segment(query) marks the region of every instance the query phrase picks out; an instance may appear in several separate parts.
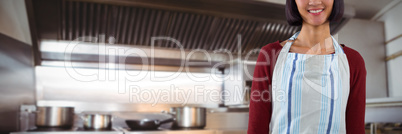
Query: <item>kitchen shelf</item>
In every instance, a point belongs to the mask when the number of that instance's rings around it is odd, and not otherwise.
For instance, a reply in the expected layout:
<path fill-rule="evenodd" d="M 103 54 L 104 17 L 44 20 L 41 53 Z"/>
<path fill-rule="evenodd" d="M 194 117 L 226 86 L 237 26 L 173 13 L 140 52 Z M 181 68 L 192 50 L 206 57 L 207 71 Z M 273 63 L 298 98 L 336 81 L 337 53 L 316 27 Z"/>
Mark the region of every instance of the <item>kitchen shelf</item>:
<path fill-rule="evenodd" d="M 378 98 L 370 99 L 366 99 L 366 106 L 369 107 L 374 107 L 391 106 L 402 106 L 402 98 L 398 98 L 394 97 L 396 98 Z"/>

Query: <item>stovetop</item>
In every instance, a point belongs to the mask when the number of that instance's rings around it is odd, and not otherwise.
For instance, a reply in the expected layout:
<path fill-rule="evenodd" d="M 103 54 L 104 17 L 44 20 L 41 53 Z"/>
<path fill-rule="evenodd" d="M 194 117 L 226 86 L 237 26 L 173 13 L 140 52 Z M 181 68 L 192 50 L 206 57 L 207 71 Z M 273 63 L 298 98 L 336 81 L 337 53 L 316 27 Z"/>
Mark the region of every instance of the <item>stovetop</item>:
<path fill-rule="evenodd" d="M 129 128 L 120 128 L 124 133 L 125 134 L 215 134 L 215 130 L 203 129 L 172 129 L 160 128 L 156 130 L 132 130 Z"/>
<path fill-rule="evenodd" d="M 115 131 L 120 131 L 120 130 L 116 128 L 112 128 L 111 130 L 99 130 L 89 129 L 85 129 L 81 127 L 64 128 L 55 127 L 41 127 L 37 128 L 34 128 L 26 131 L 31 132 L 37 132 L 52 131 L 52 132 L 55 131 L 95 131 L 100 132 Z"/>
<path fill-rule="evenodd" d="M 114 128 L 111 130 L 86 130 L 80 127 L 73 127 L 71 128 L 34 128 L 24 132 L 13 132 L 10 134 L 65 134 L 69 133 L 78 134 L 124 134 L 123 132 L 115 128 Z"/>
<path fill-rule="evenodd" d="M 70 128 L 66 128 L 52 127 L 46 127 L 48 128 L 42 127 L 38 127 L 40 128 L 34 128 L 26 131 L 31 132 L 36 132 L 51 131 L 77 131 L 81 129 L 77 127 Z"/>
<path fill-rule="evenodd" d="M 187 130 L 206 130 L 202 128 L 165 128 L 159 127 L 158 129 L 154 130 L 133 130 L 128 127 L 121 127 L 116 129 L 119 129 L 117 130 L 126 131 L 172 131 Z"/>

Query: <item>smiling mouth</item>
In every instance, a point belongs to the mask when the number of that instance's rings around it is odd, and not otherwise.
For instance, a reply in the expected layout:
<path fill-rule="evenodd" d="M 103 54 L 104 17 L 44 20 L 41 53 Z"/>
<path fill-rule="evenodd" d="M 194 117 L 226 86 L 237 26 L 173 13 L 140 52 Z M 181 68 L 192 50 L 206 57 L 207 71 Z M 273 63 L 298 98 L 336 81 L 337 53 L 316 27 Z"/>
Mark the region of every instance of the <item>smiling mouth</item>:
<path fill-rule="evenodd" d="M 320 13 L 325 9 L 321 9 L 317 10 L 308 10 L 309 13 L 315 13 L 313 14 Z"/>

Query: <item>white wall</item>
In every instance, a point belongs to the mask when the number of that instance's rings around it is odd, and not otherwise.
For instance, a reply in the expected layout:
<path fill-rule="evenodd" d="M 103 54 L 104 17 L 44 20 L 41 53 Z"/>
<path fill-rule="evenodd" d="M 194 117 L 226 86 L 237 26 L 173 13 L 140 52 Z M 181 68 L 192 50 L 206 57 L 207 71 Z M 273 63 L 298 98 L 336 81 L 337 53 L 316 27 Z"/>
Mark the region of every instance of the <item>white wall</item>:
<path fill-rule="evenodd" d="M 402 2 L 398 2 L 400 3 L 389 10 L 378 19 L 378 21 L 382 21 L 384 22 L 385 32 L 385 37 L 386 41 L 388 41 L 402 34 Z M 388 82 L 389 93 L 389 97 L 402 97 L 402 56 L 399 57 L 394 59 L 387 62 Z M 386 45 L 386 55 L 389 56 L 396 53 L 397 52 L 402 51 L 402 38 L 393 41 L 387 44 Z"/>
<path fill-rule="evenodd" d="M 387 97 L 387 92 L 386 69 L 385 55 L 384 38 L 384 28 L 382 22 L 372 21 L 360 19 L 351 19 L 338 33 L 338 42 L 352 48 L 356 50 L 361 54 L 364 59 L 367 72 L 366 87 L 366 98 L 382 98 Z"/>
<path fill-rule="evenodd" d="M 28 21 L 26 9 L 25 2 L 24 0 L 0 0 L 0 33 L 1 33 L 13 38 L 28 44 L 32 44 L 31 39 Z"/>

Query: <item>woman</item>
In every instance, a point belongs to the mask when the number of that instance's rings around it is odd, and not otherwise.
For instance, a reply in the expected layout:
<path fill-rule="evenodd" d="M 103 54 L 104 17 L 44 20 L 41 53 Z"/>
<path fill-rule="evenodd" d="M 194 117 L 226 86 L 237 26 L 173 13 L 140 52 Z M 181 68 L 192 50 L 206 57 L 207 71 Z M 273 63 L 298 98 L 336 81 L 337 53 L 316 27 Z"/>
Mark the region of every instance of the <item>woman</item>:
<path fill-rule="evenodd" d="M 301 31 L 294 34 L 291 38 L 286 41 L 278 41 L 267 45 L 262 48 L 259 55 L 253 77 L 249 117 L 248 134 L 266 134 L 270 133 L 277 134 L 342 134 L 346 133 L 351 134 L 364 134 L 365 98 L 366 71 L 363 59 L 357 51 L 343 45 L 339 45 L 335 39 L 330 35 L 330 21 L 340 21 L 343 14 L 343 0 L 286 0 L 286 15 L 288 23 L 295 26 L 302 25 Z"/>

